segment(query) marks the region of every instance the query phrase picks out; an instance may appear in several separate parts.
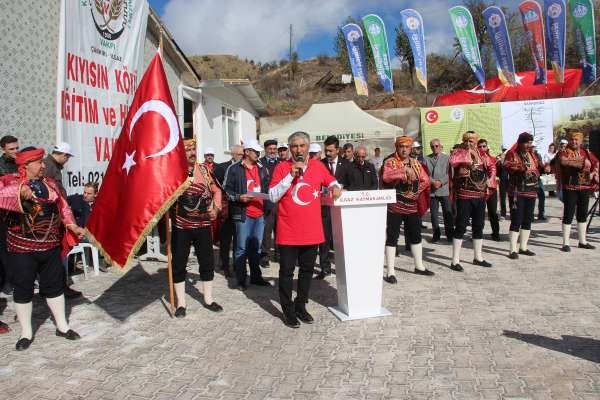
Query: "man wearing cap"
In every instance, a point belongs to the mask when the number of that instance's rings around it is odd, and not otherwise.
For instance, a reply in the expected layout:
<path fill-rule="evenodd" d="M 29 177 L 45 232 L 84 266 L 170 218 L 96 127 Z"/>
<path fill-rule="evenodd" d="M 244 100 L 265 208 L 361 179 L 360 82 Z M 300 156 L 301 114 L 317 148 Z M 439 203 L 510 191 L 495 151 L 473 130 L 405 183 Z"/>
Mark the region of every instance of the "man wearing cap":
<path fill-rule="evenodd" d="M 40 295 L 45 298 L 56 323 L 56 335 L 71 340 L 79 340 L 79 335 L 69 327 L 65 312 L 65 302 L 63 294 L 65 286 L 65 272 L 61 259 L 61 246 L 63 254 L 68 252 L 68 246 L 63 244 L 65 234 L 70 235 L 70 241 L 83 237 L 85 231 L 76 225 L 73 215 L 57 183 L 51 178 L 44 176 L 44 150 L 28 147 L 16 154 L 18 174 L 8 176 L 0 181 L 0 209 L 7 211 L 6 223 L 7 227 L 7 248 L 11 280 L 14 286 L 13 298 L 16 312 L 21 328 L 20 338 L 16 345 L 17 350 L 27 350 L 33 341 L 33 333 L 31 324 L 32 300 L 34 293 L 34 282 L 38 278 Z"/>
<path fill-rule="evenodd" d="M 378 186 L 378 179 L 376 170 L 372 162 L 366 161 L 367 153 L 366 147 L 362 145 L 358 145 L 356 149 L 354 162 L 349 164 L 346 169 L 346 175 L 344 179 L 346 185 L 345 189 L 349 191 L 372 190 L 377 190 Z"/>
<path fill-rule="evenodd" d="M 64 197 L 66 197 L 66 191 L 62 182 L 62 170 L 70 158 L 74 156 L 72 152 L 71 147 L 67 142 L 61 142 L 53 147 L 51 154 L 49 154 L 44 158 L 45 170 L 45 176 L 52 178 L 57 184 Z"/>
<path fill-rule="evenodd" d="M 234 234 L 233 222 L 229 214 L 229 210 L 227 196 L 222 196 L 222 211 L 219 216 L 220 220 L 219 239 L 219 251 L 220 267 L 226 277 L 231 277 L 230 253 L 231 245 Z M 243 156 L 243 146 L 239 145 L 233 145 L 230 149 L 231 159 L 223 163 L 217 164 L 214 170 L 214 175 L 221 187 L 224 187 L 224 180 L 227 169 L 234 163 L 240 161 Z"/>
<path fill-rule="evenodd" d="M 534 256 L 533 252 L 527 248 L 528 240 L 530 235 L 540 175 L 544 167 L 533 150 L 533 135 L 527 132 L 522 132 L 519 136 L 517 141 L 508 151 L 505 157 L 504 165 L 509 174 L 509 191 L 515 200 L 511 212 L 511 221 L 509 233 L 509 258 L 518 259 L 519 255 Z"/>
<path fill-rule="evenodd" d="M 185 139 L 184 144 L 188 165 L 188 177 L 192 180 L 191 184 L 178 198 L 171 209 L 171 218 L 173 229 L 171 241 L 173 254 L 173 279 L 177 301 L 175 317 L 182 318 L 186 315 L 185 285 L 188 259 L 192 243 L 193 245 L 199 266 L 200 282 L 200 290 L 203 295 L 204 302 L 203 306 L 211 311 L 216 312 L 222 311 L 222 307 L 214 301 L 213 296 L 214 262 L 211 229 L 211 222 L 215 220 L 221 209 L 221 191 L 207 167 L 196 162 L 196 139 Z"/>
<path fill-rule="evenodd" d="M 488 158 L 478 150 L 477 145 L 480 136 L 475 131 L 468 131 L 462 136 L 463 143 L 452 152 L 449 162 L 451 175 L 451 195 L 456 202 L 456 215 L 453 242 L 452 262 L 449 268 L 455 271 L 463 271 L 460 261 L 460 254 L 463 238 L 470 220 L 471 222 L 474 253 L 473 265 L 485 267 L 493 266 L 483 258 L 483 231 L 485 219 L 485 199 L 487 194 L 488 182 L 493 167 L 489 165 Z"/>
<path fill-rule="evenodd" d="M 309 158 L 317 160 L 321 160 L 321 156 L 322 152 L 321 146 L 317 143 L 311 143 L 309 147 Z"/>
<path fill-rule="evenodd" d="M 48 154 L 43 160 L 45 167 L 45 176 L 53 179 L 56 183 L 62 195 L 66 198 L 67 194 L 62 182 L 62 170 L 70 158 L 74 156 L 72 152 L 71 147 L 67 142 L 61 142 L 53 147 L 51 154 Z M 64 290 L 64 296 L 69 299 L 77 298 L 83 294 L 81 292 L 71 288 L 68 283 Z"/>
<path fill-rule="evenodd" d="M 411 157 L 416 159 L 420 162 L 424 162 L 424 158 L 422 154 L 422 149 L 420 144 L 418 141 L 414 141 L 411 151 Z"/>
<path fill-rule="evenodd" d="M 337 182 L 345 187 L 347 186 L 346 177 L 346 171 L 350 164 L 346 159 L 339 156 L 339 140 L 336 136 L 332 135 L 326 138 L 324 142 L 325 152 L 325 157 L 321 160 L 329 172 L 335 177 Z M 323 231 L 324 231 L 324 240 L 319 246 L 319 264 L 321 271 L 315 278 L 320 280 L 331 274 L 331 269 L 330 252 L 332 248 L 333 236 L 331 222 L 331 211 L 329 206 L 322 206 L 321 210 Z"/>
<path fill-rule="evenodd" d="M 288 327 L 296 328 L 300 326 L 299 319 L 305 323 L 314 323 L 313 318 L 306 309 L 309 298 L 310 286 L 319 243 L 324 241 L 323 228 L 321 217 L 321 203 L 319 195 L 323 186 L 332 190 L 333 199 L 337 199 L 341 193 L 341 188 L 335 179 L 322 162 L 307 158 L 311 136 L 304 132 L 294 132 L 288 139 L 292 159 L 280 162 L 275 169 L 269 192 L 270 199 L 274 202 L 278 202 L 279 208 L 276 237 L 276 242 L 280 250 L 279 293 L 284 322 Z M 296 299 L 292 300 L 294 270 L 297 264 L 299 268 Z"/>
<path fill-rule="evenodd" d="M 288 144 L 286 143 L 279 143 L 277 148 L 278 154 L 280 160 L 288 160 L 289 158 L 289 151 Z"/>
<path fill-rule="evenodd" d="M 203 165 L 204 165 L 208 168 L 211 173 L 214 171 L 216 165 L 214 162 L 214 158 L 215 150 L 211 147 L 207 147 L 204 151 L 204 160 Z"/>
<path fill-rule="evenodd" d="M 558 155 L 557 171 L 557 182 L 562 190 L 564 207 L 563 216 L 563 245 L 561 251 L 570 252 L 570 234 L 573 217 L 576 216 L 578 237 L 578 247 L 584 249 L 594 249 L 595 247 L 587 242 L 586 221 L 588 213 L 589 198 L 592 192 L 598 188 L 599 178 L 599 166 L 598 159 L 590 152 L 582 147 L 583 133 L 575 131 L 568 134 L 568 144 L 565 149 L 560 151 Z"/>
<path fill-rule="evenodd" d="M 259 286 L 270 286 L 269 282 L 263 279 L 260 267 L 260 253 L 264 230 L 264 212 L 265 208 L 264 201 L 268 192 L 269 172 L 259 161 L 260 153 L 263 149 L 256 140 L 252 139 L 244 142 L 244 156 L 241 161 L 233 164 L 228 168 L 225 179 L 225 189 L 229 203 L 229 211 L 235 227 L 234 266 L 238 286 L 242 291 L 248 288 L 246 262 L 248 261 L 250 268 L 250 283 Z"/>
<path fill-rule="evenodd" d="M 264 229 L 261 247 L 261 258 L 260 265 L 264 267 L 268 267 L 270 262 L 271 249 L 273 246 L 273 235 L 277 212 L 277 207 L 271 202 L 265 199 L 264 218 Z M 269 183 L 276 165 L 280 161 L 277 154 L 277 141 L 272 139 L 264 141 L 264 147 L 265 155 L 259 160 L 262 165 L 267 168 L 268 174 L 269 175 L 268 182 Z"/>
<path fill-rule="evenodd" d="M 443 152 L 443 147 L 439 139 L 434 139 L 430 141 L 430 146 L 432 153 L 425 157 L 424 161 L 429 173 L 431 190 L 430 195 L 431 202 L 430 207 L 432 227 L 433 229 L 432 243 L 439 241 L 441 234 L 438 211 L 441 204 L 446 239 L 451 242 L 453 233 L 453 217 L 449 195 L 449 181 L 448 170 L 449 156 Z"/>
<path fill-rule="evenodd" d="M 422 255 L 421 218 L 418 212 L 417 202 L 419 197 L 430 186 L 430 180 L 427 172 L 423 166 L 417 159 L 410 157 L 413 141 L 410 136 L 399 136 L 395 142 L 396 152 L 385 160 L 383 167 L 382 180 L 385 188 L 396 190 L 396 202 L 388 204 L 387 219 L 385 256 L 387 269 L 387 273 L 383 280 L 392 284 L 398 283 L 395 274 L 395 262 L 396 250 L 401 224 L 404 224 L 405 233 L 413 257 L 415 273 L 427 276 L 435 275 L 432 271 L 427 270 L 423 265 Z"/>

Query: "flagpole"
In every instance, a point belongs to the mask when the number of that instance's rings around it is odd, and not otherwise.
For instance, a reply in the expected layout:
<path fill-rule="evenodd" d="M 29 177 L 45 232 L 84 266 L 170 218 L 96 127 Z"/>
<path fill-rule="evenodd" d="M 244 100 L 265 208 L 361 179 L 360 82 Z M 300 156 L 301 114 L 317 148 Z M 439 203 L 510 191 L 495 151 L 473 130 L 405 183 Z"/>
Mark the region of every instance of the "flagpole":
<path fill-rule="evenodd" d="M 171 234 L 169 213 L 168 211 L 164 214 L 165 230 L 165 234 L 167 245 L 167 254 L 168 268 L 167 272 L 168 278 L 169 296 L 170 312 L 172 318 L 175 312 L 174 285 L 173 279 L 172 262 Z M 159 33 L 159 50 L 161 57 L 161 64 L 164 56 L 163 49 L 163 31 L 162 26 Z"/>
<path fill-rule="evenodd" d="M 171 237 L 170 220 L 168 211 L 164 214 L 165 228 L 165 233 L 167 244 L 167 249 L 168 269 L 167 273 L 168 277 L 169 295 L 169 301 L 171 308 L 171 316 L 173 316 L 175 311 L 174 288 L 173 276 L 172 267 L 172 260 Z"/>

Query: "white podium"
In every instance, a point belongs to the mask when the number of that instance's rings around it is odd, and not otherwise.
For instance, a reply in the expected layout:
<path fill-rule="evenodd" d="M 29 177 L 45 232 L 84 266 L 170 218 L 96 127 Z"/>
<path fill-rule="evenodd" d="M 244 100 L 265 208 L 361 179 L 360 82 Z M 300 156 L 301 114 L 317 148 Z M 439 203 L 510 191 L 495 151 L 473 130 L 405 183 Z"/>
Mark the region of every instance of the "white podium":
<path fill-rule="evenodd" d="M 338 300 L 338 306 L 328 308 L 340 320 L 344 321 L 392 315 L 389 311 L 382 306 L 383 273 L 387 204 L 396 201 L 396 190 L 373 190 L 371 191 L 344 191 L 340 197 L 335 201 L 331 198 L 324 197 L 321 204 L 330 206 L 335 254 L 335 264 Z"/>

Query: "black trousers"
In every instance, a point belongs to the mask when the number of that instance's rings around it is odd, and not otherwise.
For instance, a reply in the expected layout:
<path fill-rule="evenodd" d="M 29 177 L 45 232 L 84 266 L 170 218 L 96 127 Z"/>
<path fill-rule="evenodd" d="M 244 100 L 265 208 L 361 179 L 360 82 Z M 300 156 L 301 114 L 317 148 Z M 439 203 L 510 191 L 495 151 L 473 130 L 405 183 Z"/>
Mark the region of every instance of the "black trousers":
<path fill-rule="evenodd" d="M 221 268 L 224 270 L 230 266 L 230 253 L 231 247 L 235 232 L 235 226 L 231 218 L 229 217 L 224 220 L 219 232 L 219 255 Z"/>
<path fill-rule="evenodd" d="M 187 264 L 191 246 L 193 244 L 199 266 L 200 281 L 212 281 L 214 277 L 214 258 L 212 244 L 211 227 L 206 227 L 191 229 L 181 229 L 173 227 L 172 237 L 173 265 L 173 279 L 174 283 L 185 282 Z"/>
<path fill-rule="evenodd" d="M 274 236 L 278 211 L 277 205 L 274 205 L 270 211 L 264 213 L 264 229 L 262 242 L 261 247 L 261 257 L 270 257 L 271 248 L 275 249 Z"/>
<path fill-rule="evenodd" d="M 318 245 L 309 245 L 298 246 L 288 245 L 279 245 L 280 257 L 279 282 L 279 290 L 280 302 L 283 312 L 288 313 L 293 311 L 294 303 L 292 299 L 293 282 L 294 270 L 297 263 L 299 267 L 296 302 L 302 306 L 308 302 L 311 283 L 317 253 Z"/>
<path fill-rule="evenodd" d="M 66 272 L 60 257 L 60 246 L 50 250 L 27 253 L 20 253 L 8 252 L 8 264 L 10 271 L 11 282 L 14 287 L 14 291 L 13 296 L 14 302 L 22 304 L 31 302 L 34 294 L 34 283 L 37 277 L 39 284 L 39 293 L 41 297 L 52 298 L 62 295 L 66 286 L 65 279 Z"/>
<path fill-rule="evenodd" d="M 404 231 L 407 244 L 412 245 L 421 243 L 422 239 L 421 232 L 421 218 L 417 213 L 404 215 L 388 212 L 387 214 L 386 237 L 386 246 L 395 247 L 397 244 L 400 232 L 400 227 L 404 222 Z"/>
<path fill-rule="evenodd" d="M 545 190 L 542 181 L 540 180 L 539 182 L 537 194 L 538 200 L 538 217 L 542 217 L 545 216 L 545 197 L 546 199 Z"/>
<path fill-rule="evenodd" d="M 510 231 L 517 232 L 521 229 L 526 230 L 531 230 L 531 226 L 534 216 L 535 202 L 536 198 L 517 196 L 515 203 L 515 207 L 511 211 L 511 218 Z"/>
<path fill-rule="evenodd" d="M 7 270 L 8 259 L 8 255 L 6 247 L 6 232 L 7 226 L 2 222 L 0 222 L 0 292 L 4 287 L 5 283 L 8 281 Z"/>
<path fill-rule="evenodd" d="M 499 217 L 497 212 L 498 198 L 498 192 L 494 190 L 494 192 L 486 201 L 486 206 L 488 214 L 488 218 L 491 226 L 493 235 L 495 236 L 499 235 L 500 228 L 499 221 Z"/>
<path fill-rule="evenodd" d="M 329 207 L 322 207 L 322 222 L 324 234 L 324 243 L 319 244 L 318 248 L 319 254 L 319 261 L 320 267 L 322 272 L 331 272 L 331 264 L 329 256 L 332 248 L 333 234 L 332 236 L 331 213 Z"/>
<path fill-rule="evenodd" d="M 569 190 L 565 189 L 563 192 L 563 201 L 564 205 L 563 218 L 563 224 L 570 225 L 572 222 L 575 215 L 578 223 L 583 223 L 587 221 L 587 217 L 589 205 L 590 190 Z"/>
<path fill-rule="evenodd" d="M 484 198 L 478 199 L 456 199 L 457 212 L 455 224 L 454 235 L 454 239 L 463 239 L 465 233 L 470 220 L 471 220 L 472 234 L 473 239 L 483 239 L 483 232 L 485 217 L 485 212 L 486 204 Z"/>
<path fill-rule="evenodd" d="M 431 198 L 431 202 L 430 207 L 432 227 L 434 231 L 439 229 L 439 218 L 438 211 L 441 203 L 445 234 L 448 239 L 451 239 L 453 234 L 453 216 L 452 207 L 449 200 L 449 196 L 435 196 Z"/>
<path fill-rule="evenodd" d="M 500 204 L 501 213 L 502 217 L 506 217 L 507 213 L 507 204 L 506 206 L 507 197 L 508 185 L 509 187 L 508 181 L 499 180 L 499 184 Z M 510 202 L 509 204 L 509 209 L 510 207 Z"/>

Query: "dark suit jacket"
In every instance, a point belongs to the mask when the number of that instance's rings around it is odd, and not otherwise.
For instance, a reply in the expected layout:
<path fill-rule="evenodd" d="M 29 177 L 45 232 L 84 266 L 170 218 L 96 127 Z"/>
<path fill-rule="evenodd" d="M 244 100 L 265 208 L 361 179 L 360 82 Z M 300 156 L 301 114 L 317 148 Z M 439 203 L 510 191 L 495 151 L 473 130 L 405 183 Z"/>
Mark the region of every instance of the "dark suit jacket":
<path fill-rule="evenodd" d="M 335 172 L 335 177 L 337 181 L 345 187 L 347 186 L 346 174 L 346 170 L 351 166 L 349 161 L 338 156 Z M 325 166 L 329 171 L 329 163 L 326 157 L 320 160 Z"/>
<path fill-rule="evenodd" d="M 81 227 L 85 227 L 89 218 L 91 211 L 91 207 L 89 203 L 85 202 L 81 194 L 76 194 L 67 197 L 67 201 L 73 213 L 76 220 L 77 225 Z"/>
<path fill-rule="evenodd" d="M 346 183 L 345 187 L 348 191 L 369 190 L 378 190 L 378 180 L 377 173 L 373 164 L 368 161 L 365 161 L 364 165 L 360 166 L 355 161 L 346 167 Z"/>
<path fill-rule="evenodd" d="M 222 163 L 216 165 L 213 171 L 213 173 L 215 177 L 221 186 L 223 186 L 226 173 L 226 172 L 230 165 L 234 162 L 233 159 L 229 160 L 229 161 Z"/>

